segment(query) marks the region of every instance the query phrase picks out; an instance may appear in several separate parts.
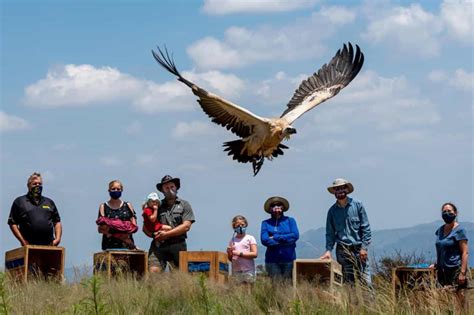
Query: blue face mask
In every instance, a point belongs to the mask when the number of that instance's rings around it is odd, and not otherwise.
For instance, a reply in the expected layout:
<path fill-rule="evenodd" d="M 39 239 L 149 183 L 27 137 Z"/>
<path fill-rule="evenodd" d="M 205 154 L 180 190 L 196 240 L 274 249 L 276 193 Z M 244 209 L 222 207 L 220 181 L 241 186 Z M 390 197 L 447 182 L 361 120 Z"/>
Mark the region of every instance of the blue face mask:
<path fill-rule="evenodd" d="M 119 199 L 121 197 L 122 193 L 121 191 L 109 191 L 109 194 L 112 199 Z"/>
<path fill-rule="evenodd" d="M 446 211 L 442 213 L 442 217 L 445 222 L 445 223 L 449 224 L 453 222 L 455 220 L 456 216 L 456 214 L 449 212 Z"/>
<path fill-rule="evenodd" d="M 239 227 L 235 227 L 234 230 L 235 233 L 240 234 L 245 234 L 246 232 L 246 227 L 240 226 Z"/>

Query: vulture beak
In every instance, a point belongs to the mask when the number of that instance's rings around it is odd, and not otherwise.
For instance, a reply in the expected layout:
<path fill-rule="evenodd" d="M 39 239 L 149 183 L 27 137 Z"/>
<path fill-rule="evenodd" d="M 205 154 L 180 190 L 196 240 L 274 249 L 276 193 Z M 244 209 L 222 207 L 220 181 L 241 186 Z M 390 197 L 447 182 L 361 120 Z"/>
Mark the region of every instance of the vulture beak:
<path fill-rule="evenodd" d="M 289 135 L 294 134 L 298 133 L 297 132 L 296 129 L 292 127 L 289 127 L 285 129 L 285 133 Z"/>

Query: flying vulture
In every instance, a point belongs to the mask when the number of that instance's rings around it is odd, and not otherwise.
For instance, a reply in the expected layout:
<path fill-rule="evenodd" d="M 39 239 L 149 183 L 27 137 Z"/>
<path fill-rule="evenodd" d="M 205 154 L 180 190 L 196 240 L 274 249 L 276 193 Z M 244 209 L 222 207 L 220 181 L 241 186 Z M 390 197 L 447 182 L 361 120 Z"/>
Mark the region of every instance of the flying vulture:
<path fill-rule="evenodd" d="M 291 124 L 302 115 L 319 104 L 335 96 L 354 79 L 359 72 L 364 62 L 364 55 L 356 44 L 355 54 L 352 43 L 342 46 L 328 64 L 324 65 L 315 73 L 301 83 L 294 93 L 285 110 L 279 118 L 269 118 L 261 117 L 215 94 L 211 93 L 189 81 L 181 75 L 167 50 L 161 50 L 158 46 L 158 53 L 152 50 L 153 56 L 160 65 L 176 76 L 178 80 L 187 85 L 198 98 L 198 102 L 205 113 L 211 118 L 213 122 L 227 128 L 242 139 L 223 143 L 224 150 L 237 161 L 243 163 L 252 162 L 254 177 L 259 172 L 266 158 L 270 160 L 283 154 L 283 149 L 289 149 L 280 142 L 289 139 L 291 135 L 296 133 L 296 129 Z"/>

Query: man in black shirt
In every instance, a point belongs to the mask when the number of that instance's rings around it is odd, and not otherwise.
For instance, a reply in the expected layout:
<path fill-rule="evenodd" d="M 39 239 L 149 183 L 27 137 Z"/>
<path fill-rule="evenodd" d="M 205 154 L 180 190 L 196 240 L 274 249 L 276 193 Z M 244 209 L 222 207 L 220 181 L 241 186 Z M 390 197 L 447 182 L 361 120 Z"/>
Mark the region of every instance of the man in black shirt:
<path fill-rule="evenodd" d="M 159 191 L 163 193 L 165 197 L 158 210 L 158 220 L 163 224 L 169 225 L 173 228 L 168 231 L 159 231 L 156 235 L 150 246 L 149 257 L 150 272 L 155 272 L 166 268 L 167 263 L 171 263 L 173 267 L 179 267 L 179 252 L 188 250 L 186 242 L 187 234 L 195 220 L 193 211 L 190 204 L 185 200 L 178 197 L 177 192 L 180 187 L 180 179 L 171 177 L 170 175 L 166 175 L 162 179 L 156 186 Z M 149 237 L 151 234 L 144 227 L 144 231 Z"/>
<path fill-rule="evenodd" d="M 53 201 L 49 198 L 42 196 L 42 179 L 40 173 L 33 173 L 29 178 L 27 183 L 28 191 L 26 195 L 16 198 L 12 205 L 8 220 L 8 224 L 15 237 L 18 239 L 22 246 L 29 245 L 49 245 L 58 246 L 61 240 L 62 228 L 58 211 Z"/>

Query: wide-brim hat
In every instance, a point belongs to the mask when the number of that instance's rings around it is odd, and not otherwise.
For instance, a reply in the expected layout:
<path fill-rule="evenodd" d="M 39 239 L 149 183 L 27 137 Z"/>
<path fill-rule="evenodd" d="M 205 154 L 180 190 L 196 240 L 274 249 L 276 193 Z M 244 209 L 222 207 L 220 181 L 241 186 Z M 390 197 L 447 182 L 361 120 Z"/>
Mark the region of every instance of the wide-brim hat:
<path fill-rule="evenodd" d="M 271 213 L 271 205 L 277 202 L 281 203 L 283 206 L 283 212 L 288 211 L 290 206 L 288 200 L 282 197 L 277 196 L 273 196 L 273 197 L 268 198 L 264 204 L 264 209 L 267 213 Z"/>
<path fill-rule="evenodd" d="M 352 193 L 354 190 L 354 188 L 352 184 L 348 181 L 342 178 L 338 178 L 333 181 L 332 185 L 327 188 L 327 189 L 331 194 L 335 194 L 335 188 L 338 187 L 346 185 L 349 189 L 348 194 Z"/>
<path fill-rule="evenodd" d="M 169 175 L 165 175 L 161 180 L 161 182 L 156 184 L 156 187 L 158 191 L 163 192 L 162 187 L 165 183 L 171 182 L 175 183 L 177 189 L 181 188 L 180 187 L 180 179 L 178 178 L 173 178 L 173 177 Z"/>

